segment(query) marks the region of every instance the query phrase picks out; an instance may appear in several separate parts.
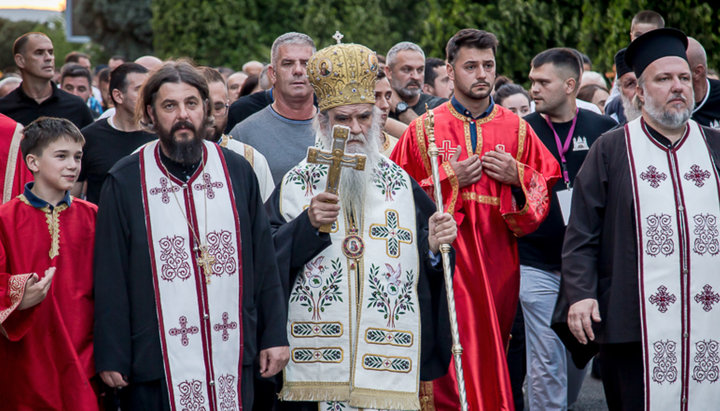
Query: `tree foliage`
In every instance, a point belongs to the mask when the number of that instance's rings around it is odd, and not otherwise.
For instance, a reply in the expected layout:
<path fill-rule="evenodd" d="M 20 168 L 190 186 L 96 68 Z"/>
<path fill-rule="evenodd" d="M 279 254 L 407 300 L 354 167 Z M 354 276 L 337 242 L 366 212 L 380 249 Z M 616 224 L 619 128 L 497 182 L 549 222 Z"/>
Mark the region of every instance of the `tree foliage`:
<path fill-rule="evenodd" d="M 463 0 L 428 0 L 424 2 L 410 2 L 398 0 L 308 0 L 301 2 L 290 0 L 176 0 L 152 0 L 155 52 L 162 57 L 188 56 L 203 64 L 225 65 L 237 68 L 250 59 L 269 61 L 269 47 L 277 36 L 288 31 L 301 31 L 313 37 L 319 48 L 332 44 L 332 35 L 337 29 L 345 35 L 344 41 L 361 43 L 384 55 L 395 42 L 406 40 L 421 44 L 428 56 L 443 57 L 446 42 L 457 30 L 467 27 L 481 28 L 495 33 L 500 43 L 497 56 L 499 72 L 521 82 L 526 80 L 531 58 L 544 49 L 561 46 L 577 48 L 590 56 L 597 71 L 611 71 L 615 52 L 628 45 L 631 18 L 640 10 L 653 9 L 665 17 L 667 26 L 676 27 L 697 38 L 706 47 L 710 67 L 720 68 L 720 54 L 711 52 L 720 48 L 720 16 L 707 1 L 681 0 L 489 0 L 482 2 L 470 2 Z M 110 0 L 94 1 L 104 3 Z"/>
<path fill-rule="evenodd" d="M 90 37 L 94 43 L 102 46 L 107 55 L 120 54 L 131 60 L 143 55 L 152 53 L 152 42 L 153 32 L 151 28 L 151 13 L 150 6 L 151 0 L 75 0 L 78 4 L 75 9 L 79 16 L 79 20 L 85 24 Z"/>

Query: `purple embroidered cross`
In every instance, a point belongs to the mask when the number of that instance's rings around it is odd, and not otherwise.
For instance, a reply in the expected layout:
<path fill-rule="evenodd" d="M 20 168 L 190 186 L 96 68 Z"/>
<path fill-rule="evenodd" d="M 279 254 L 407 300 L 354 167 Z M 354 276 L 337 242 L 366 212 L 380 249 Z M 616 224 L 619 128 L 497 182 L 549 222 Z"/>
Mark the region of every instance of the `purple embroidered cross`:
<path fill-rule="evenodd" d="M 196 326 L 187 327 L 187 319 L 185 316 L 181 316 L 179 319 L 180 328 L 173 328 L 169 330 L 170 335 L 174 336 L 181 335 L 181 344 L 186 347 L 189 343 L 188 334 L 196 334 L 199 332 L 199 328 Z"/>
<path fill-rule="evenodd" d="M 208 199 L 214 199 L 215 195 L 213 188 L 222 188 L 224 183 L 218 182 L 213 182 L 211 176 L 207 173 L 203 173 L 203 183 L 199 183 L 194 185 L 194 190 L 205 190 Z"/>
<path fill-rule="evenodd" d="M 693 181 L 697 187 L 702 187 L 704 184 L 704 180 L 710 178 L 710 173 L 706 170 L 701 169 L 698 165 L 692 165 L 690 171 L 684 174 L 684 178 L 689 181 Z"/>
<path fill-rule="evenodd" d="M 676 295 L 667 293 L 667 289 L 664 285 L 657 288 L 657 292 L 649 297 L 649 301 L 650 303 L 658 306 L 658 310 L 662 313 L 666 313 L 668 306 L 676 302 Z"/>
<path fill-rule="evenodd" d="M 176 192 L 180 191 L 180 187 L 173 185 L 168 186 L 169 180 L 165 177 L 161 177 L 159 182 L 161 187 L 151 188 L 149 192 L 152 195 L 162 194 L 161 199 L 162 203 L 166 204 L 169 203 L 169 193 Z"/>
<path fill-rule="evenodd" d="M 713 304 L 720 302 L 720 294 L 713 292 L 712 287 L 708 283 L 703 287 L 703 291 L 695 295 L 694 299 L 696 303 L 703 305 L 703 310 L 707 312 L 711 311 L 713 307 Z"/>
<path fill-rule="evenodd" d="M 640 175 L 641 179 L 648 181 L 651 187 L 655 188 L 659 187 L 660 182 L 664 181 L 668 176 L 663 172 L 658 172 L 655 166 L 650 165 L 647 170 Z"/>
<path fill-rule="evenodd" d="M 228 329 L 237 329 L 237 323 L 233 321 L 228 323 L 229 317 L 227 312 L 222 313 L 222 323 L 215 324 L 212 328 L 216 331 L 222 331 L 222 340 L 226 342 L 229 338 L 229 334 Z"/>

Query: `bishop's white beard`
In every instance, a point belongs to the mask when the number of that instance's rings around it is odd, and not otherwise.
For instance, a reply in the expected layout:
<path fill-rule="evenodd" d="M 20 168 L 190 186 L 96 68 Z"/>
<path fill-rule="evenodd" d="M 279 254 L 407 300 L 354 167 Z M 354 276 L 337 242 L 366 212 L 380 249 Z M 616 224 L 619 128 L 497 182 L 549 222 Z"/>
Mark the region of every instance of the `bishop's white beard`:
<path fill-rule="evenodd" d="M 627 98 L 624 94 L 620 93 L 620 97 L 622 102 L 623 109 L 623 113 L 627 121 L 628 122 L 632 121 L 641 116 L 642 114 L 641 108 L 639 108 L 635 101 L 636 99 L 631 100 L 627 99 Z"/>
<path fill-rule="evenodd" d="M 380 150 L 380 143 L 382 124 L 381 112 L 377 107 L 373 107 L 372 123 L 367 135 L 350 133 L 345 148 L 347 154 L 362 154 L 366 156 L 365 170 L 358 170 L 343 166 L 338 189 L 338 193 L 342 205 L 346 210 L 353 209 L 360 214 L 363 207 L 366 189 L 370 183 L 373 171 L 381 159 Z M 332 146 L 332 126 L 328 123 L 327 127 L 318 127 L 318 134 L 323 150 L 329 150 Z M 365 144 L 349 144 L 354 141 L 361 141 Z"/>

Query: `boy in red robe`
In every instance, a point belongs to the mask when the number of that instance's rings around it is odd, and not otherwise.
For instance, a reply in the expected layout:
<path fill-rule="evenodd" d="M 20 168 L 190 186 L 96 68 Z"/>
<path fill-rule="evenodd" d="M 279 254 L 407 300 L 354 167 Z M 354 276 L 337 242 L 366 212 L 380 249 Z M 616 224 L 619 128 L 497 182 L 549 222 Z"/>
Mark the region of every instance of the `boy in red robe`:
<path fill-rule="evenodd" d="M 26 184 L 24 193 L 0 206 L 0 337 L 0 397 L 3 409 L 22 410 L 52 409 L 57 410 L 98 410 L 98 401 L 89 379 L 94 375 L 92 332 L 93 319 L 92 266 L 97 206 L 79 199 L 71 198 L 68 192 L 79 176 L 84 137 L 69 120 L 43 117 L 26 126 L 21 144 L 22 156 L 36 181 Z"/>
<path fill-rule="evenodd" d="M 454 82 L 454 95 L 450 101 L 434 109 L 434 133 L 439 151 L 439 174 L 445 210 L 453 215 L 458 225 L 458 237 L 453 245 L 456 252 L 456 267 L 453 281 L 461 345 L 463 349 L 463 369 L 470 410 L 513 410 L 513 405 L 505 352 L 518 301 L 519 289 L 519 264 L 516 238 L 535 231 L 548 214 L 550 202 L 548 187 L 552 187 L 560 175 L 560 166 L 525 121 L 510 111 L 494 103 L 491 94 L 495 80 L 495 54 L 498 39 L 491 33 L 474 29 L 462 29 L 450 39 L 446 48 L 448 77 Z M 427 114 L 411 123 L 393 151 L 391 159 L 403 168 L 429 192 L 433 190 L 426 132 Z M 458 410 L 459 404 L 454 365 L 450 364 L 448 375 L 433 382 L 434 406 L 439 410 Z"/>

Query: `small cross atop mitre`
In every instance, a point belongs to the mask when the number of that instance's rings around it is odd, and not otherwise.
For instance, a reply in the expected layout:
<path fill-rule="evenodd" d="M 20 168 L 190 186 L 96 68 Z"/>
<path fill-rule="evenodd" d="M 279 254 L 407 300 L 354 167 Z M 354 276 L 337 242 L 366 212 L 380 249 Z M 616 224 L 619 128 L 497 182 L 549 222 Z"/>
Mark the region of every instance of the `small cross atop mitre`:
<path fill-rule="evenodd" d="M 337 44 L 341 44 L 341 42 L 344 37 L 345 36 L 338 31 L 336 31 L 332 38 L 336 40 Z"/>

